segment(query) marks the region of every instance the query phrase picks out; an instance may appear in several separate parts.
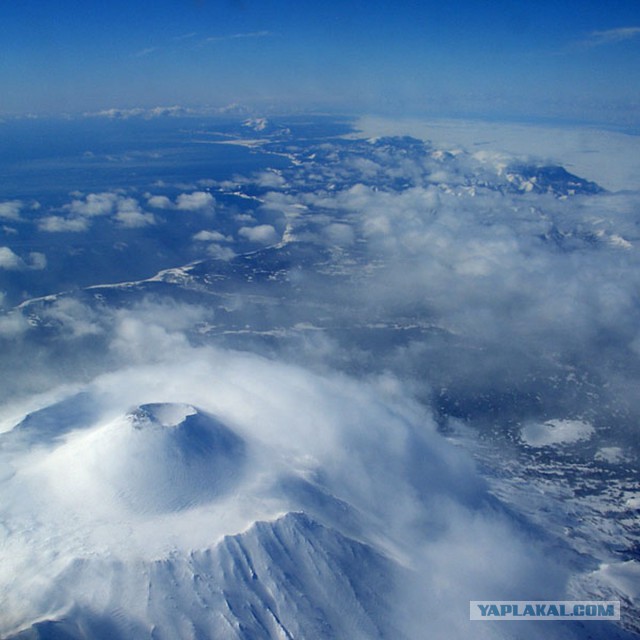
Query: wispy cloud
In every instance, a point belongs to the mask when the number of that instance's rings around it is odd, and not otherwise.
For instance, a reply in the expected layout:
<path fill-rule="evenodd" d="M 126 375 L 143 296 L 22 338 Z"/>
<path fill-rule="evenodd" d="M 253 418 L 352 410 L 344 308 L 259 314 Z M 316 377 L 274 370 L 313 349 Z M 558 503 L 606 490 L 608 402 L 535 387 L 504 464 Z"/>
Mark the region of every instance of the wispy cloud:
<path fill-rule="evenodd" d="M 183 34 L 176 36 L 175 35 L 172 39 L 175 41 L 181 41 L 190 39 L 196 36 L 198 32 L 191 32 Z"/>
<path fill-rule="evenodd" d="M 191 32 L 172 37 L 171 42 L 166 45 L 175 51 L 179 51 L 185 48 L 198 48 L 213 43 L 245 39 L 251 39 L 271 37 L 275 33 L 266 30 L 251 32 L 243 32 L 225 35 L 216 36 L 212 36 L 202 39 L 198 38 L 196 41 L 197 32 Z M 143 58 L 160 51 L 163 47 L 151 46 L 132 53 L 130 57 L 137 58 Z"/>
<path fill-rule="evenodd" d="M 591 48 L 606 45 L 613 44 L 640 37 L 640 27 L 623 27 L 612 29 L 592 32 L 587 38 L 578 44 L 584 48 Z"/>
<path fill-rule="evenodd" d="M 132 53 L 133 57 L 145 57 L 158 50 L 158 48 L 156 47 L 149 47 L 144 49 L 143 49 L 133 54 Z"/>
<path fill-rule="evenodd" d="M 230 35 L 222 36 L 215 36 L 207 38 L 204 42 L 216 42 L 239 39 L 256 38 L 270 37 L 274 34 L 269 31 L 263 30 L 263 31 L 240 33 Z"/>

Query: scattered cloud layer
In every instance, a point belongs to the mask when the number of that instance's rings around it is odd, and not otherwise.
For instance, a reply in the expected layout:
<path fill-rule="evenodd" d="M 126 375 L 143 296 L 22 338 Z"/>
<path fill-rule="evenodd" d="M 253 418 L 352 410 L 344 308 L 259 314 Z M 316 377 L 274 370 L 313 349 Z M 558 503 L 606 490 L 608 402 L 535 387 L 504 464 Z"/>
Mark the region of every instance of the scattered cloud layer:
<path fill-rule="evenodd" d="M 172 106 L 159 106 L 151 108 L 146 108 L 138 107 L 126 109 L 127 108 L 112 108 L 100 110 L 96 112 L 85 112 L 82 116 L 91 118 L 94 117 L 102 117 L 111 119 L 124 120 L 131 118 L 135 118 L 152 119 L 160 117 L 182 117 L 195 114 L 200 114 L 204 110 L 195 110 L 177 105 Z"/>
<path fill-rule="evenodd" d="M 44 216 L 38 220 L 38 226 L 41 231 L 53 233 L 71 232 L 78 233 L 87 231 L 95 218 L 107 217 L 123 228 L 137 228 L 156 224 L 156 220 L 153 214 L 143 211 L 138 201 L 134 198 L 125 196 L 116 192 L 103 192 L 101 193 L 91 193 L 85 196 L 73 200 L 62 208 L 66 215 L 54 215 Z"/>
<path fill-rule="evenodd" d="M 216 204 L 215 199 L 212 194 L 207 191 L 194 191 L 190 193 L 182 193 L 177 196 L 174 203 L 168 196 L 160 195 L 149 195 L 147 200 L 148 206 L 156 209 L 167 210 L 175 209 L 179 211 L 200 212 L 213 212 Z"/>

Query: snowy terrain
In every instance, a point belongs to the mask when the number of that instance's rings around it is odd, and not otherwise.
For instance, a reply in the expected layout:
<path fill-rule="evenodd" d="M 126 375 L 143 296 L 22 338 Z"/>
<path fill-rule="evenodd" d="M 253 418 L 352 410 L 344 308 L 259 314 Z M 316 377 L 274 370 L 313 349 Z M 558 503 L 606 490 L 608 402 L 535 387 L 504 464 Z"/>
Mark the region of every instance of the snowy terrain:
<path fill-rule="evenodd" d="M 639 610 L 638 353 L 638 191 L 615 191 L 538 157 L 439 146 L 410 137 L 366 138 L 324 118 L 275 122 L 259 116 L 237 123 L 181 123 L 170 144 L 141 157 L 124 150 L 103 185 L 55 187 L 46 197 L 13 190 L 0 206 L 7 242 L 0 259 L 3 292 L 0 431 L 0 636 L 4 638 L 538 638 L 540 623 L 469 622 L 469 600 L 620 599 L 622 623 L 559 623 L 544 626 L 549 638 L 638 638 Z M 97 154 L 64 160 L 68 165 L 102 162 Z M 186 175 L 174 155 L 180 136 Z"/>

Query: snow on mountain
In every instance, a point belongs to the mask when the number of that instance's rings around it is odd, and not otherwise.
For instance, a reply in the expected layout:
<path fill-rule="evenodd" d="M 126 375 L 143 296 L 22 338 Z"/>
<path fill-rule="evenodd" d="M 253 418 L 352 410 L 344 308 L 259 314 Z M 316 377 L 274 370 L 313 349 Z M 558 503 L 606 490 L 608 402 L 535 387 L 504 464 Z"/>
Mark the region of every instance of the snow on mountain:
<path fill-rule="evenodd" d="M 209 501 L 227 493 L 233 486 L 237 476 L 243 471 L 243 441 L 213 417 L 203 415 L 188 405 L 170 404 L 149 404 L 141 406 L 124 417 L 92 429 L 56 448 L 39 470 L 48 478 L 49 487 L 63 499 L 72 492 L 74 501 L 81 499 L 88 504 L 109 501 L 139 513 L 149 511 L 165 512 L 186 509 L 196 504 Z"/>
<path fill-rule="evenodd" d="M 55 405 L 28 416 L 2 436 L 2 540 L 8 557 L 0 569 L 0 632 L 4 637 L 77 638 L 299 638 L 390 638 L 415 637 L 415 625 L 424 621 L 438 638 L 450 627 L 467 634 L 468 599 L 509 593 L 511 597 L 533 597 L 543 583 L 546 593 L 561 593 L 566 575 L 547 554 L 544 538 L 536 538 L 490 499 L 467 457 L 439 437 L 429 416 L 407 399 L 381 387 L 362 385 L 342 376 L 323 376 L 246 354 L 175 346 L 162 363 L 135 367 L 99 377 L 80 393 L 66 397 L 66 411 L 78 418 L 67 423 Z"/>
<path fill-rule="evenodd" d="M 59 578 L 60 590 L 83 595 L 58 620 L 35 623 L 34 629 L 10 637 L 119 639 L 151 637 L 166 640 L 174 638 L 320 638 L 347 637 L 361 640 L 404 636 L 393 625 L 388 594 L 394 579 L 392 563 L 369 546 L 345 537 L 299 513 L 291 513 L 275 521 L 255 523 L 246 533 L 226 537 L 213 548 L 169 557 L 161 560 L 124 564 L 104 559 L 74 561 Z"/>

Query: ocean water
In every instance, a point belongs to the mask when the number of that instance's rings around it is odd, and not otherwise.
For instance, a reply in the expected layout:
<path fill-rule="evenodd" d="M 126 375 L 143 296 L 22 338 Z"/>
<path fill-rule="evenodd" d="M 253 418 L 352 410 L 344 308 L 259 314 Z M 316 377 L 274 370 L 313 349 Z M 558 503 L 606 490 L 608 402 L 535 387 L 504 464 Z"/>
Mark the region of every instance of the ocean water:
<path fill-rule="evenodd" d="M 203 118 L 109 119 L 104 117 L 67 120 L 20 119 L 0 124 L 0 202 L 21 201 L 20 220 L 5 220 L 0 230 L 0 243 L 28 263 L 32 252 L 46 255 L 47 269 L 0 270 L 0 286 L 6 307 L 28 298 L 89 285 L 147 278 L 161 269 L 181 265 L 207 256 L 204 244 L 191 241 L 194 233 L 211 229 L 227 235 L 237 228 L 243 216 L 254 224 L 269 223 L 257 202 L 223 193 L 216 186 L 225 181 L 245 181 L 268 168 L 274 171 L 291 165 L 287 156 L 264 152 L 255 147 L 232 143 L 260 137 L 261 133 L 243 125 L 240 119 Z M 155 223 L 132 226 L 116 223 L 106 215 L 93 215 L 84 231 L 43 231 L 41 220 L 48 217 L 73 218 L 73 201 L 85 202 L 88 195 L 105 193 L 135 200 L 142 215 L 152 213 Z M 270 130 L 288 130 L 294 138 L 315 139 L 344 133 L 351 129 L 347 119 L 319 118 L 296 118 L 269 124 Z M 195 210 L 154 210 L 146 200 L 157 194 L 172 199 L 192 193 L 211 193 L 216 206 Z M 240 250 L 253 248 L 240 239 Z"/>

